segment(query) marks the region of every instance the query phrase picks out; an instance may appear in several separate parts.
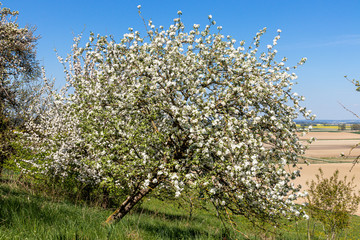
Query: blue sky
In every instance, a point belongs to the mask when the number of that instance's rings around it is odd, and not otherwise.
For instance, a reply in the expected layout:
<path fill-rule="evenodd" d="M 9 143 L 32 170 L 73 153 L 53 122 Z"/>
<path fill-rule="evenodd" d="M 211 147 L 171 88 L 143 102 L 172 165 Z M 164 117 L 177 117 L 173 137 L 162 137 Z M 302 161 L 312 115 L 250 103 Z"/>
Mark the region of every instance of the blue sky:
<path fill-rule="evenodd" d="M 271 43 L 277 29 L 282 29 L 281 38 L 276 47 L 279 57 L 287 57 L 291 66 L 298 62 L 302 57 L 308 57 L 308 62 L 295 71 L 299 78 L 295 90 L 306 97 L 305 105 L 317 115 L 317 119 L 357 119 L 353 115 L 342 108 L 339 102 L 360 115 L 360 92 L 356 92 L 354 86 L 344 78 L 344 74 L 360 80 L 360 1 L 356 0 L 332 1 L 303 0 L 265 1 L 238 1 L 186 0 L 181 1 L 159 0 L 146 1 L 126 0 L 104 0 L 100 1 L 86 0 L 31 0 L 0 0 L 4 6 L 20 12 L 18 21 L 21 26 L 28 24 L 37 26 L 36 33 L 42 36 L 37 45 L 38 59 L 45 68 L 48 76 L 56 77 L 58 86 L 64 84 L 62 65 L 58 63 L 54 49 L 56 48 L 61 56 L 65 56 L 70 51 L 73 37 L 82 32 L 87 37 L 90 31 L 104 35 L 113 35 L 116 39 L 120 39 L 130 26 L 144 33 L 144 27 L 136 7 L 142 4 L 142 14 L 145 19 L 152 19 L 154 24 L 168 26 L 177 15 L 177 9 L 183 12 L 182 19 L 187 27 L 195 23 L 205 26 L 208 22 L 207 16 L 211 14 L 218 25 L 223 26 L 223 34 L 232 36 L 239 41 L 244 40 L 249 44 L 251 40 L 258 30 L 266 26 L 268 30 L 262 41 L 264 47 Z"/>

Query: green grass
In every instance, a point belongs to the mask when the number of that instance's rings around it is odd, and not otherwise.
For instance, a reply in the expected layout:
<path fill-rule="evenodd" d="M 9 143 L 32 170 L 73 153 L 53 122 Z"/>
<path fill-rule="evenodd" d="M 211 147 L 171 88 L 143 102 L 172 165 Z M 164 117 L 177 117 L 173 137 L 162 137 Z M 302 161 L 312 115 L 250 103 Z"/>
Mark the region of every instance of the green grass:
<path fill-rule="evenodd" d="M 138 208 L 118 223 L 110 226 L 103 225 L 104 220 L 111 214 L 111 211 L 87 206 L 78 206 L 68 202 L 55 202 L 42 196 L 34 195 L 10 184 L 3 182 L 0 186 L 0 239 L 221 239 L 225 236 L 240 239 L 237 233 L 230 233 L 226 234 L 226 230 L 222 225 L 220 220 L 210 213 L 201 211 L 190 220 L 187 213 L 168 202 L 164 202 L 154 199 L 150 201 L 145 201 L 140 208 Z"/>
<path fill-rule="evenodd" d="M 206 211 L 202 209 L 195 209 L 191 220 L 188 216 L 189 208 L 185 206 L 181 207 L 177 204 L 170 201 L 161 201 L 156 199 L 146 200 L 136 209 L 119 222 L 109 226 L 102 223 L 111 214 L 110 210 L 84 205 L 76 205 L 68 201 L 58 199 L 57 201 L 43 195 L 34 193 L 26 187 L 11 180 L 0 181 L 0 239 L 199 239 L 244 239 L 240 231 L 246 234 L 252 239 L 261 239 L 260 236 L 264 234 L 254 227 L 245 218 L 237 217 L 235 230 L 229 224 L 226 231 L 221 221 L 216 216 L 214 211 Z M 307 221 L 300 221 L 280 229 L 275 229 L 277 234 L 275 239 L 307 239 Z M 347 239 L 359 239 L 360 233 L 360 217 L 353 216 L 351 226 L 346 233 Z M 313 239 L 326 239 L 320 224 L 311 221 L 311 230 L 314 234 Z"/>
<path fill-rule="evenodd" d="M 314 164 L 323 164 L 327 163 L 331 164 L 336 163 L 353 163 L 355 159 L 356 158 L 350 157 L 345 157 L 347 158 L 341 157 L 322 157 L 318 158 L 320 157 L 314 158 L 316 157 L 302 157 L 302 160 L 298 162 L 300 163 L 304 163 L 303 160 L 304 159 L 306 159 L 309 163 Z"/>

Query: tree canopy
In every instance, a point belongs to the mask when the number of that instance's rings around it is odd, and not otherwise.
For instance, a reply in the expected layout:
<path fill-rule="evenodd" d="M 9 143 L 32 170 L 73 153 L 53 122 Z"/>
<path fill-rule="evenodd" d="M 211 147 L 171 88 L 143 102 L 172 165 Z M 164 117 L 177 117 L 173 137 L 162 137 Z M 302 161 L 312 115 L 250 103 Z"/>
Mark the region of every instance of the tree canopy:
<path fill-rule="evenodd" d="M 1 8 L 0 12 L 1 19 L 0 26 L 0 93 L 1 102 L 5 105 L 6 108 L 17 108 L 23 99 L 21 98 L 24 94 L 26 88 L 26 84 L 36 80 L 39 75 L 40 71 L 38 63 L 36 59 L 36 42 L 39 38 L 33 34 L 36 29 L 28 27 L 20 28 L 16 21 L 18 13 L 17 11 L 12 11 L 7 8 Z"/>
<path fill-rule="evenodd" d="M 179 15 L 169 28 L 156 27 L 149 21 L 146 35 L 142 38 L 141 33 L 130 28 L 118 44 L 111 37 L 91 35 L 88 43 L 81 48 L 81 37 L 76 37 L 72 52 L 66 59 L 60 59 L 66 67 L 67 85 L 58 92 L 49 87 L 47 97 L 40 102 L 46 105 L 46 111 L 34 104 L 30 110 L 42 112 L 37 118 L 27 123 L 27 128 L 33 133 L 24 135 L 34 144 L 29 148 L 40 155 L 22 162 L 25 171 L 46 176 L 63 181 L 75 181 L 106 188 L 119 193 L 123 196 L 123 203 L 117 211 L 109 217 L 108 222 L 120 219 L 127 214 L 135 204 L 152 191 L 167 189 L 177 198 L 187 188 L 200 192 L 204 198 L 212 202 L 221 213 L 228 211 L 251 218 L 261 218 L 275 224 L 278 217 L 304 214 L 293 202 L 301 194 L 299 186 L 295 186 L 289 181 L 299 176 L 299 169 L 291 173 L 284 168 L 288 165 L 296 166 L 299 155 L 304 154 L 304 148 L 298 141 L 294 119 L 300 114 L 310 118 L 310 113 L 298 103 L 304 99 L 292 91 L 293 80 L 297 78 L 285 64 L 287 58 L 277 61 L 275 46 L 280 36 L 280 31 L 264 53 L 259 53 L 260 39 L 267 29 L 259 31 L 248 49 L 243 41 L 238 42 L 230 36 L 222 35 L 220 25 L 215 29 L 215 22 L 209 14 L 209 24 L 202 29 L 195 23 L 187 33 Z M 304 63 L 306 59 L 302 59 L 299 64 Z"/>
<path fill-rule="evenodd" d="M 4 161 L 8 158 L 12 148 L 9 143 L 12 137 L 12 132 L 13 126 L 23 122 L 23 115 L 20 115 L 30 103 L 34 90 L 32 87 L 39 78 L 40 74 L 40 70 L 39 65 L 36 59 L 36 53 L 35 48 L 38 37 L 34 35 L 35 28 L 26 27 L 20 28 L 16 21 L 18 13 L 7 8 L 2 8 L 0 3 L 0 90 L 0 175 Z"/>

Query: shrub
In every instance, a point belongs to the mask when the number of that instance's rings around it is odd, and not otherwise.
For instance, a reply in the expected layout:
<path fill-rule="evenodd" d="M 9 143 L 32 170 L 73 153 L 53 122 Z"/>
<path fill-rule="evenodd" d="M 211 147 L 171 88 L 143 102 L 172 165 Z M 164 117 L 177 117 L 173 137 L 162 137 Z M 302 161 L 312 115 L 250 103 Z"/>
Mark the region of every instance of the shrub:
<path fill-rule="evenodd" d="M 354 177 L 348 182 L 346 175 L 343 180 L 339 180 L 339 172 L 337 169 L 330 178 L 324 178 L 323 171 L 319 168 L 320 175 L 316 174 L 317 181 L 312 180 L 311 182 L 306 184 L 310 187 L 308 197 L 307 195 L 308 206 L 311 216 L 320 221 L 324 226 L 328 239 L 335 239 L 342 230 L 349 226 L 350 215 L 356 211 L 360 202 L 360 195 L 353 192 L 356 185 L 354 185 Z"/>

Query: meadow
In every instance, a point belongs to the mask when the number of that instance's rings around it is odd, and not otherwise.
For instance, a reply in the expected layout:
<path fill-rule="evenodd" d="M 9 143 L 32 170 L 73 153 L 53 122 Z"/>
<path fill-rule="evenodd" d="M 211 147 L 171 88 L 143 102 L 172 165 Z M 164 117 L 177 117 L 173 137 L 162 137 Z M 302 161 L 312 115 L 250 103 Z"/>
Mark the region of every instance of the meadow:
<path fill-rule="evenodd" d="M 100 239 L 175 239 L 289 239 L 307 239 L 308 229 L 313 239 L 327 239 L 320 224 L 312 219 L 308 221 L 302 220 L 289 222 L 284 220 L 282 228 L 275 229 L 264 226 L 262 230 L 253 226 L 253 224 L 241 217 L 237 217 L 233 223 L 224 225 L 209 204 L 208 210 L 201 208 L 194 208 L 191 218 L 189 214 L 190 207 L 182 201 L 162 201 L 155 198 L 143 200 L 142 204 L 117 224 L 111 225 L 104 225 L 104 220 L 111 213 L 111 209 L 103 209 L 97 206 L 92 206 L 85 204 L 76 204 L 63 198 L 40 194 L 17 180 L 9 173 L 0 184 L 0 239 Z M 357 239 L 360 234 L 360 217 L 352 215 L 350 228 L 343 232 L 340 239 Z"/>
<path fill-rule="evenodd" d="M 65 196 L 60 196 L 54 191 L 53 193 L 45 192 L 33 187 L 31 182 L 20 180 L 18 175 L 10 171 L 6 171 L 0 182 L 0 239 L 300 239 L 308 239 L 308 233 L 312 239 L 326 239 L 322 224 L 313 219 L 292 221 L 284 219 L 279 229 L 257 223 L 261 228 L 256 226 L 243 217 L 235 217 L 233 221 L 218 218 L 215 209 L 209 204 L 199 203 L 190 196 L 169 200 L 160 200 L 151 195 L 147 198 L 128 215 L 118 223 L 111 225 L 104 224 L 104 220 L 109 216 L 114 209 L 105 209 L 94 203 L 75 202 Z M 298 166 L 302 168 L 301 176 L 294 181 L 295 184 L 300 184 L 307 190 L 306 182 L 314 178 L 318 168 L 322 168 L 326 177 L 330 176 L 336 169 L 340 170 L 340 178 L 346 175 L 350 178 L 354 176 L 357 182 L 360 178 L 360 166 L 351 164 L 360 151 L 355 148 L 349 155 L 349 149 L 360 141 L 360 135 L 354 133 L 335 131 L 313 131 L 301 138 L 305 145 L 308 138 L 315 137 L 317 141 L 310 145 L 305 157 L 313 163 L 309 166 L 303 163 Z M 360 233 L 360 216 L 353 215 L 351 219 L 350 227 L 341 233 L 340 239 L 359 239 Z M 340 152 L 344 152 L 345 157 L 339 157 Z M 305 199 L 298 201 L 299 205 L 303 203 Z M 360 209 L 355 214 L 360 215 Z M 356 190 L 360 190 L 359 185 Z"/>

